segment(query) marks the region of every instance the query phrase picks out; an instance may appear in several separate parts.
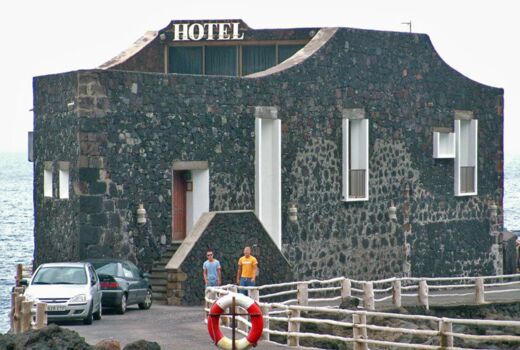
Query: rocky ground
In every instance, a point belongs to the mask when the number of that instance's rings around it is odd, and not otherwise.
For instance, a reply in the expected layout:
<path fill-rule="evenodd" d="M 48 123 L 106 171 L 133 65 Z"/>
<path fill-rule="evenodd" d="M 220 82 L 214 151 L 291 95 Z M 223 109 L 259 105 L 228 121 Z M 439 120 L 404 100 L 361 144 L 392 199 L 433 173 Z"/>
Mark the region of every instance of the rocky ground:
<path fill-rule="evenodd" d="M 160 350 L 158 343 L 141 340 L 126 345 L 123 349 L 118 341 L 114 340 L 105 340 L 101 341 L 95 345 L 91 345 L 85 342 L 84 338 L 80 336 L 77 332 L 60 327 L 53 324 L 40 330 L 34 330 L 16 335 L 10 334 L 0 335 L 0 350 L 67 350 L 71 349 L 78 350 Z"/>

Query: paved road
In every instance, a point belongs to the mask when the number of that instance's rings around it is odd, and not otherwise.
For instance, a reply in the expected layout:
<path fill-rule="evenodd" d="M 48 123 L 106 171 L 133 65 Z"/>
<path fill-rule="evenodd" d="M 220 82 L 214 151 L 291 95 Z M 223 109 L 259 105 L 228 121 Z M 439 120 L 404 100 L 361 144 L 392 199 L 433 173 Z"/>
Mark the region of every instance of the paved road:
<path fill-rule="evenodd" d="M 102 339 L 113 338 L 119 340 L 123 346 L 134 341 L 141 339 L 158 342 L 163 350 L 183 349 L 196 350 L 217 349 L 211 342 L 204 322 L 202 307 L 182 307 L 158 305 L 153 305 L 150 310 L 140 310 L 136 307 L 130 307 L 124 315 L 118 315 L 105 310 L 102 319 L 89 326 L 84 325 L 80 322 L 60 324 L 65 327 L 77 331 L 89 343 L 94 345 Z M 254 349 L 263 350 L 271 350 L 284 348 L 268 343 L 261 343 Z"/>

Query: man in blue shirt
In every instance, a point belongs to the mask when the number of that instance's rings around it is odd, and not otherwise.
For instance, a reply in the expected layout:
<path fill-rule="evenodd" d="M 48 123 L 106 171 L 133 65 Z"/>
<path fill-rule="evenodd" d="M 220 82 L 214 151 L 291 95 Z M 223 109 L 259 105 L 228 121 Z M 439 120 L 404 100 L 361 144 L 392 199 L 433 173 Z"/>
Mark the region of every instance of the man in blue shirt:
<path fill-rule="evenodd" d="M 213 251 L 209 250 L 207 252 L 207 259 L 203 265 L 203 274 L 205 285 L 206 287 L 215 286 L 221 286 L 221 269 L 220 262 L 214 258 Z"/>

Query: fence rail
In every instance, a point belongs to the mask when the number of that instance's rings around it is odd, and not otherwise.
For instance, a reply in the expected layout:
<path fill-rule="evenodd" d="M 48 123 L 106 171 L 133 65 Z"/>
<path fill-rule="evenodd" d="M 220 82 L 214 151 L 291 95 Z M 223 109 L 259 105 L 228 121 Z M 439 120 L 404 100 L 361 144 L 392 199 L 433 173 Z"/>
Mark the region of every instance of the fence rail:
<path fill-rule="evenodd" d="M 377 306 L 394 307 L 401 307 L 403 299 L 412 298 L 416 304 L 428 308 L 431 303 L 450 301 L 454 298 L 465 298 L 475 304 L 493 303 L 489 296 L 515 292 L 520 299 L 520 274 L 495 276 L 423 278 L 408 277 L 369 281 L 355 280 L 341 277 L 322 281 L 318 280 L 291 282 L 243 288 L 248 290 L 250 296 L 258 302 L 264 313 L 264 340 L 279 343 L 281 338 L 284 344 L 291 347 L 304 347 L 300 343 L 305 343 L 310 339 L 335 341 L 353 344 L 354 350 L 367 350 L 369 345 L 385 348 L 432 349 L 474 349 L 470 347 L 454 347 L 454 341 L 462 344 L 466 341 L 491 343 L 508 342 L 517 343 L 520 349 L 520 321 L 485 320 L 469 319 L 441 318 L 432 316 L 401 314 L 375 311 Z M 237 285 L 207 288 L 205 312 L 209 312 L 212 303 L 225 294 L 237 292 Z M 436 325 L 428 329 L 413 329 L 377 324 L 382 320 L 396 320 L 418 322 Z M 470 334 L 466 332 L 453 330 L 453 325 L 464 326 L 492 327 L 495 333 L 497 327 L 503 329 L 503 334 Z M 400 342 L 396 339 L 386 339 L 380 335 L 384 333 L 413 335 L 430 339 L 428 343 L 411 343 L 409 338 L 404 342 Z M 339 308 L 339 301 L 345 298 L 358 299 L 364 308 L 355 310 Z M 246 335 L 251 324 L 246 318 L 238 317 L 239 333 Z M 321 325 L 320 332 L 301 331 L 302 327 L 310 324 Z M 223 325 L 230 326 L 229 321 L 223 315 Z M 323 324 L 330 327 L 331 332 L 324 332 Z M 343 330 L 339 335 L 337 329 Z M 330 319 L 323 316 L 330 315 Z"/>

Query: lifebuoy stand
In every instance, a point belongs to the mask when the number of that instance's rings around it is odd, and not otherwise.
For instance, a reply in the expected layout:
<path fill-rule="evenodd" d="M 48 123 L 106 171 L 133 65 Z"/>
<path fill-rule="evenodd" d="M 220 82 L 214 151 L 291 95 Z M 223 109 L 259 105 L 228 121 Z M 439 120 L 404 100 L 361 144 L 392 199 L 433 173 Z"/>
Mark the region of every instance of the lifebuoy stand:
<path fill-rule="evenodd" d="M 216 346 L 224 350 L 245 350 L 256 346 L 263 332 L 263 317 L 260 306 L 252 299 L 242 294 L 233 293 L 229 293 L 215 302 L 210 309 L 207 325 L 209 334 Z M 220 329 L 219 323 L 221 315 L 232 315 L 233 318 L 232 327 L 235 327 L 235 316 L 238 315 L 235 311 L 235 306 L 240 306 L 246 310 L 247 314 L 242 315 L 249 315 L 252 325 L 247 337 L 237 340 L 234 339 L 234 328 L 233 331 L 233 339 L 224 336 Z M 231 308 L 231 314 L 223 314 L 227 308 Z"/>

